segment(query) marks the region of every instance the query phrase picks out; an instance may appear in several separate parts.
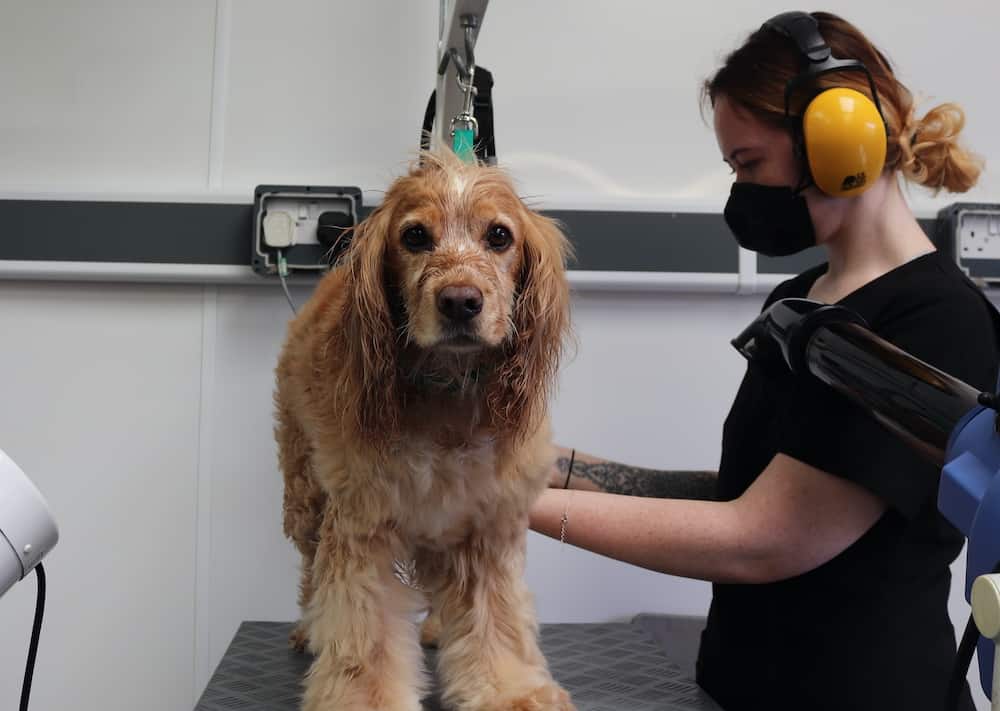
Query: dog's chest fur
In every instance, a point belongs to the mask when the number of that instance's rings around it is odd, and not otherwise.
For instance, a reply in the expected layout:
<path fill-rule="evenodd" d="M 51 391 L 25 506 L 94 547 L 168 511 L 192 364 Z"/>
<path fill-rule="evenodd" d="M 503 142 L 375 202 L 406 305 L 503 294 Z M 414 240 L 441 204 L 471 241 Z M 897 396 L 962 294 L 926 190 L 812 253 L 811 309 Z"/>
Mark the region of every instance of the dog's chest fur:
<path fill-rule="evenodd" d="M 324 448 L 316 471 L 333 504 L 350 513 L 348 519 L 357 520 L 357 512 L 366 511 L 373 522 L 379 520 L 395 529 L 403 545 L 441 551 L 483 534 L 510 535 L 527 527 L 527 513 L 532 502 L 545 486 L 553 457 L 547 418 L 514 445 L 486 421 L 480 382 L 472 385 L 455 393 L 435 388 L 408 391 L 400 427 L 384 454 L 376 457 L 352 450 L 347 440 L 340 446 Z"/>
<path fill-rule="evenodd" d="M 461 446 L 449 446 L 433 440 L 417 440 L 408 442 L 407 452 L 400 452 L 392 467 L 401 506 L 399 510 L 405 513 L 399 524 L 407 535 L 422 545 L 432 547 L 453 545 L 496 518 L 498 509 L 513 505 L 503 483 L 506 476 L 498 470 L 495 446 L 490 438 L 484 436 L 469 441 Z"/>

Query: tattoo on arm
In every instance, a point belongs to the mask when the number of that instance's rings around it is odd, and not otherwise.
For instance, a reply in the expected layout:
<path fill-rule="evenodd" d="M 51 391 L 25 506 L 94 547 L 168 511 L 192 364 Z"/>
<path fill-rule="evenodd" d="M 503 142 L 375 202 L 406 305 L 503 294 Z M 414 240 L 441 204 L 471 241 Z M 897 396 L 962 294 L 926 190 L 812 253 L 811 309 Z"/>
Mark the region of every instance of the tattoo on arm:
<path fill-rule="evenodd" d="M 578 459 L 574 462 L 572 476 L 591 481 L 601 489 L 609 493 L 655 498 L 666 498 L 704 500 L 714 500 L 716 496 L 717 473 L 710 471 L 664 471 L 631 466 L 609 461 L 583 462 Z M 568 473 L 569 458 L 560 458 L 557 462 L 560 472 Z"/>

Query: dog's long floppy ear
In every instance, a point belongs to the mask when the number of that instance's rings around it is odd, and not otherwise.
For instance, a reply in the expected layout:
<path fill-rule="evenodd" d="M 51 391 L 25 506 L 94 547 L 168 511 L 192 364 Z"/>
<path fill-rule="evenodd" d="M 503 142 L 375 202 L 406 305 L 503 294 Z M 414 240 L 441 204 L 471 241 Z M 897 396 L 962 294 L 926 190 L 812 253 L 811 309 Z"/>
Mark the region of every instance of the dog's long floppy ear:
<path fill-rule="evenodd" d="M 346 405 L 353 408 L 361 436 L 372 443 L 385 440 L 396 428 L 399 409 L 397 397 L 396 368 L 397 336 L 391 313 L 387 292 L 388 269 L 386 255 L 391 210 L 381 206 L 374 211 L 356 228 L 344 268 L 349 271 L 344 285 L 348 292 L 344 303 L 343 328 L 337 339 L 338 347 L 332 356 L 344 359 L 336 370 L 342 374 L 338 385 Z"/>
<path fill-rule="evenodd" d="M 513 338 L 506 348 L 506 356 L 487 399 L 495 427 L 516 438 L 526 434 L 539 423 L 537 418 L 544 413 L 547 399 L 554 384 L 566 339 L 570 329 L 570 297 L 565 264 L 571 252 L 569 242 L 555 221 L 527 210 L 526 227 L 518 291 L 513 311 L 514 331 Z"/>

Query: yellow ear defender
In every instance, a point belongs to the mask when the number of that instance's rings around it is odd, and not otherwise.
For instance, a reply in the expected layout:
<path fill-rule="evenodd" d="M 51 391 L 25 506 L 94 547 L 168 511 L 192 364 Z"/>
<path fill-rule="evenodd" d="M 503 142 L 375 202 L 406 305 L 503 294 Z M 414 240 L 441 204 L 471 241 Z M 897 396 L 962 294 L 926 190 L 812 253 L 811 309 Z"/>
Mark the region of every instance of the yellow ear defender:
<path fill-rule="evenodd" d="M 819 33 L 817 20 L 806 12 L 785 12 L 769 20 L 762 26 L 792 39 L 806 62 L 804 70 L 787 83 L 785 94 L 785 116 L 792 122 L 812 180 L 821 191 L 831 196 L 844 197 L 858 195 L 874 184 L 884 168 L 887 145 L 888 129 L 882 113 L 874 80 L 867 68 L 859 60 L 834 58 L 829 47 Z M 789 110 L 791 96 L 805 84 L 823 74 L 844 71 L 862 71 L 868 79 L 871 97 L 853 89 L 839 87 L 821 91 L 811 99 L 800 117 L 793 117 Z"/>

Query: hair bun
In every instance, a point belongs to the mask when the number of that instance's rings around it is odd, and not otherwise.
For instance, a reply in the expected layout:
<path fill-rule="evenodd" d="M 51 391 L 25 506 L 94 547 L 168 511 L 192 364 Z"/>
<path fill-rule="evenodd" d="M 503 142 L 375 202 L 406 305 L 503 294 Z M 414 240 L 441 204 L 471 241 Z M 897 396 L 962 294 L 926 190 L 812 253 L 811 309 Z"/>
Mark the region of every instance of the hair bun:
<path fill-rule="evenodd" d="M 900 169 L 908 180 L 932 189 L 937 192 L 943 189 L 953 193 L 965 192 L 974 186 L 982 170 L 983 161 L 958 143 L 958 137 L 965 123 L 965 116 L 961 107 L 953 103 L 944 103 L 933 108 L 921 119 L 916 121 L 912 109 L 897 140 L 900 152 Z"/>

